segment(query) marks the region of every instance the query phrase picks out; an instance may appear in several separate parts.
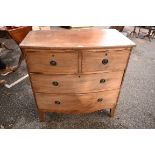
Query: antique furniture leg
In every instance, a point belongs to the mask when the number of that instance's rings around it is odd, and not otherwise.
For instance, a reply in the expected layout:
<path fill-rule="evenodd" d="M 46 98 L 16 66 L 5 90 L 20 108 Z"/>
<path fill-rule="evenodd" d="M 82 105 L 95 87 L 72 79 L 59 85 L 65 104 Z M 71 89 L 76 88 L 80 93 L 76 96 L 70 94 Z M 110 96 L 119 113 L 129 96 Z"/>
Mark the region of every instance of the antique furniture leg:
<path fill-rule="evenodd" d="M 39 111 L 39 118 L 41 122 L 44 122 L 45 120 L 45 112 L 44 111 L 40 111 L 39 109 L 38 113 Z"/>
<path fill-rule="evenodd" d="M 150 28 L 148 34 L 144 36 L 144 38 L 147 37 L 149 38 L 149 41 L 151 41 L 151 30 Z"/>
<path fill-rule="evenodd" d="M 138 38 L 140 33 L 141 27 L 139 27 L 138 36 Z"/>
<path fill-rule="evenodd" d="M 155 35 L 155 31 L 153 31 L 152 34 L 152 39 L 153 39 Z"/>
<path fill-rule="evenodd" d="M 114 106 L 114 107 L 110 109 L 110 117 L 114 117 L 114 113 L 115 113 L 116 106 Z"/>
<path fill-rule="evenodd" d="M 130 36 L 133 36 L 131 35 L 136 36 L 136 26 L 134 26 L 134 30 L 130 33 Z"/>

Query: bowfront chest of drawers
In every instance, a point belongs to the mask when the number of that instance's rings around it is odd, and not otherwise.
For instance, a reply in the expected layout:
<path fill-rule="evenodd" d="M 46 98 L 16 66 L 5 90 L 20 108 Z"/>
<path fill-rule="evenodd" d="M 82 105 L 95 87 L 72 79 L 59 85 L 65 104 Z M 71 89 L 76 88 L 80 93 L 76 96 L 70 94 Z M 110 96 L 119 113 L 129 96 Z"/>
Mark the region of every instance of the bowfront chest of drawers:
<path fill-rule="evenodd" d="M 73 114 L 94 112 L 95 111 L 103 109 L 110 109 L 111 116 L 113 116 L 117 103 L 124 74 L 127 66 L 131 51 L 135 44 L 116 30 L 112 29 L 98 29 L 93 28 L 89 29 L 60 30 L 31 31 L 26 37 L 20 45 L 20 46 L 25 57 L 33 91 L 39 113 L 40 120 L 44 122 L 45 112 L 53 112 Z"/>

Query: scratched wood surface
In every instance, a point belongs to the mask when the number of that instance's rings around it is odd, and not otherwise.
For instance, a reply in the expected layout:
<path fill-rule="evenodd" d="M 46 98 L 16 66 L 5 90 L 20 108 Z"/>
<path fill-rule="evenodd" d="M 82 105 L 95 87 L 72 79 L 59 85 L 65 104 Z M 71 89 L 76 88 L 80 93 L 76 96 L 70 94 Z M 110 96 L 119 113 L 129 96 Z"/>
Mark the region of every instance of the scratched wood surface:
<path fill-rule="evenodd" d="M 87 52 L 83 52 L 82 67 L 82 72 L 86 73 L 87 72 L 93 72 L 104 71 L 108 72 L 113 71 L 117 71 L 124 70 L 127 63 L 128 58 L 129 56 L 130 50 L 125 50 L 117 52 L 114 51 L 116 50 L 109 50 L 111 51 L 101 52 L 103 51 L 95 52 L 90 52 L 92 51 Z M 105 60 L 107 60 L 107 63 L 102 62 Z"/>
<path fill-rule="evenodd" d="M 21 48 L 64 48 L 91 48 L 97 48 L 116 47 L 132 47 L 136 45 L 130 40 L 122 34 L 117 31 L 118 30 L 112 29 L 101 29 L 93 28 L 89 28 L 87 29 L 83 29 L 63 30 L 45 30 L 31 31 L 22 42 L 20 45 Z"/>
<path fill-rule="evenodd" d="M 75 51 L 62 53 L 61 52 L 49 51 L 40 51 L 36 52 L 30 51 L 32 52 L 27 52 L 26 56 L 28 67 L 29 65 L 29 71 L 32 72 L 42 73 L 49 74 L 60 74 L 71 73 L 69 74 L 77 73 L 78 71 L 78 52 L 73 52 Z M 55 64 L 53 64 L 52 66 L 51 61 L 55 62 Z"/>
<path fill-rule="evenodd" d="M 85 113 L 92 112 L 98 110 L 100 110 L 106 108 L 112 108 L 115 106 L 118 93 L 119 90 L 113 90 L 111 91 L 107 91 L 95 93 L 83 94 L 69 94 L 71 95 L 54 94 L 36 93 L 36 97 L 37 103 L 39 108 L 46 111 L 58 112 L 69 113 Z"/>
<path fill-rule="evenodd" d="M 122 84 L 123 77 L 126 70 L 131 51 L 135 44 L 122 34 L 115 30 L 106 30 L 91 28 L 92 29 L 69 30 L 31 31 L 20 45 L 25 57 L 33 91 L 39 112 L 40 121 L 44 121 L 45 117 L 45 112 L 80 113 L 92 112 L 103 109 L 110 109 L 111 116 L 114 116 L 115 111 Z"/>
<path fill-rule="evenodd" d="M 121 82 L 123 74 L 122 70 L 121 72 L 111 72 L 107 73 L 91 74 L 86 75 L 82 74 L 78 76 L 79 75 L 52 75 L 34 74 L 30 74 L 32 82 L 33 87 L 35 91 L 35 92 L 54 93 L 81 93 L 96 92 L 100 91 L 116 89 L 120 87 Z M 54 82 L 57 82 L 57 86 L 54 85 Z"/>

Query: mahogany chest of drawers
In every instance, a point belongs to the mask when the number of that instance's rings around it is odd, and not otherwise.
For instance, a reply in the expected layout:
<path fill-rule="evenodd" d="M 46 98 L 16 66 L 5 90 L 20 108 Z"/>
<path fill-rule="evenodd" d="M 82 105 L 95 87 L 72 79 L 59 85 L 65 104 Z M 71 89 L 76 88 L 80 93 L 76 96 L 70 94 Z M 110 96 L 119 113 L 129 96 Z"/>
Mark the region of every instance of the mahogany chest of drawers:
<path fill-rule="evenodd" d="M 32 87 L 38 109 L 40 120 L 44 122 L 45 112 L 53 112 L 73 114 L 94 112 L 95 111 L 103 109 L 110 109 L 110 115 L 113 116 L 117 103 L 124 75 L 132 49 L 135 45 L 134 43 L 115 29 L 101 29 L 92 28 L 88 29 L 60 30 L 31 31 L 22 42 L 20 46 L 25 57 Z"/>

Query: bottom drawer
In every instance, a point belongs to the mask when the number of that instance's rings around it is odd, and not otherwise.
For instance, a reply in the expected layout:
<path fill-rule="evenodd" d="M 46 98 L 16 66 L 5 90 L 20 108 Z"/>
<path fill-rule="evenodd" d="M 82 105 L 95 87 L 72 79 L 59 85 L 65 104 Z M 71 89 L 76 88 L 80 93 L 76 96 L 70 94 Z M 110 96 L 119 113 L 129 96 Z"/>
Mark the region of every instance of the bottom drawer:
<path fill-rule="evenodd" d="M 48 94 L 40 93 L 36 93 L 36 99 L 38 106 L 38 108 L 45 111 L 63 113 L 87 113 L 103 109 L 108 108 L 112 108 L 114 107 L 116 103 L 119 90 L 114 90 L 110 91 L 107 91 L 95 93 L 84 94 L 60 95 Z"/>

